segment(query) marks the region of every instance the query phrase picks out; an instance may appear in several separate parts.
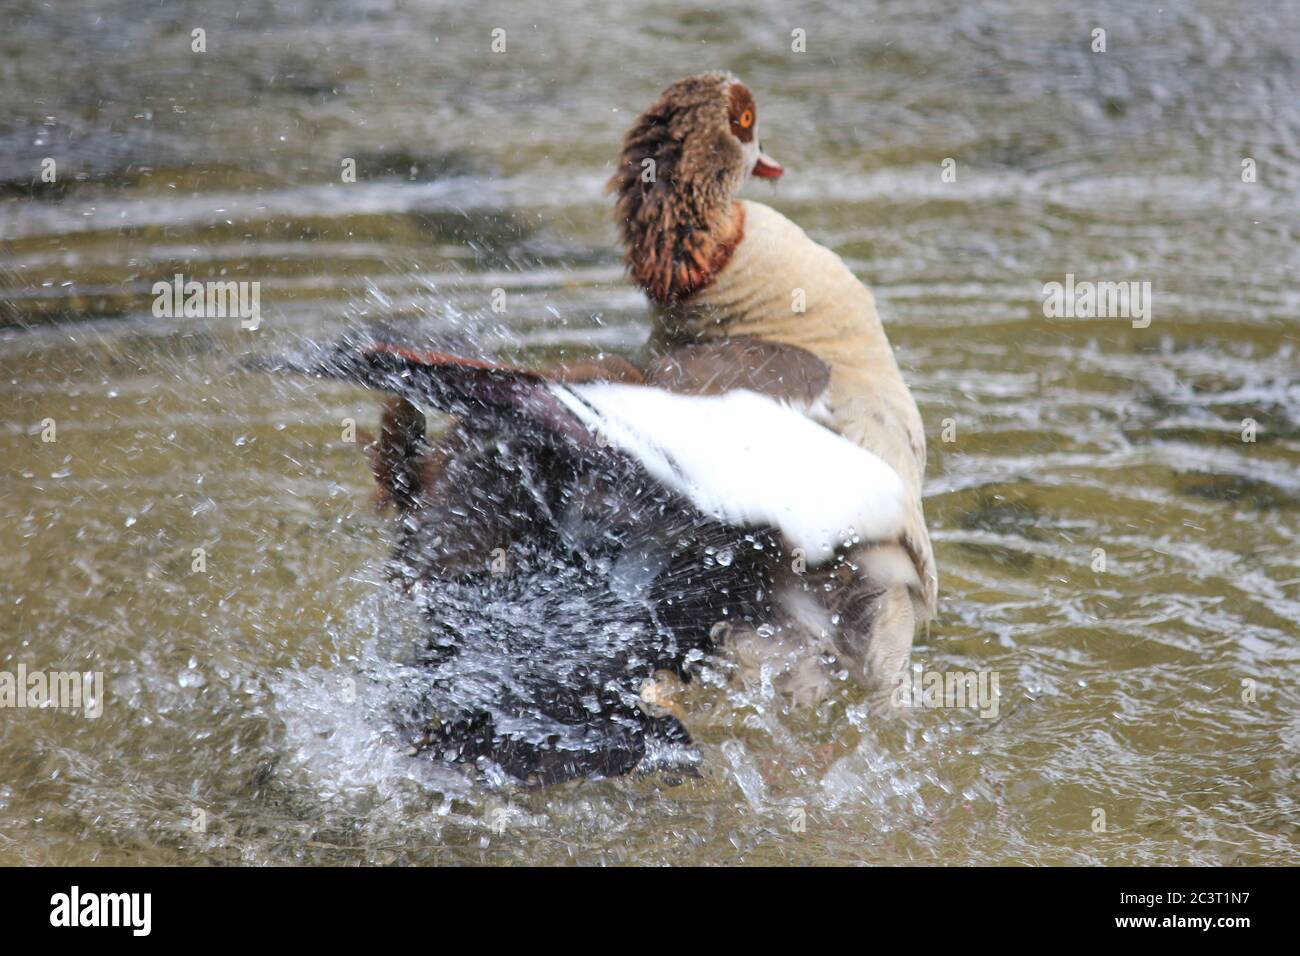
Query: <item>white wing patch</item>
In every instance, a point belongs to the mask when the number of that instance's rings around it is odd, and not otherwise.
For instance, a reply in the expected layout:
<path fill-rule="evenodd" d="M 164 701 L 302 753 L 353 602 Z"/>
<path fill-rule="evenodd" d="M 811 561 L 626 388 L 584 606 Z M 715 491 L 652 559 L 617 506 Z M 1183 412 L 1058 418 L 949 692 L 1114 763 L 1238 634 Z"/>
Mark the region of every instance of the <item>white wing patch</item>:
<path fill-rule="evenodd" d="M 701 512 L 733 525 L 778 527 L 790 547 L 802 549 L 810 565 L 825 561 L 843 543 L 894 539 L 901 533 L 904 521 L 904 491 L 900 477 L 883 460 L 787 406 L 750 390 L 737 390 L 714 396 L 685 395 L 645 386 L 599 383 L 550 388 L 588 428 L 639 462 L 655 479 L 692 502 Z"/>

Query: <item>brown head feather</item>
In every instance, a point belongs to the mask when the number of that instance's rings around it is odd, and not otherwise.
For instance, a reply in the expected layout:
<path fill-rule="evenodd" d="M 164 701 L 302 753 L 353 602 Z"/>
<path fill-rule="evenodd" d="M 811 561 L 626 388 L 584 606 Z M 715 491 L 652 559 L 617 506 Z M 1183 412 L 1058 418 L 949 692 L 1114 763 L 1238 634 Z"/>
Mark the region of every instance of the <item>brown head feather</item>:
<path fill-rule="evenodd" d="M 749 172 L 742 144 L 752 141 L 755 111 L 752 94 L 728 73 L 707 73 L 690 76 L 673 84 L 635 122 L 625 135 L 619 164 L 608 186 L 617 196 L 617 214 L 625 262 L 634 281 L 654 300 L 665 305 L 678 302 L 710 284 L 743 237 L 743 209 L 733 198 Z"/>

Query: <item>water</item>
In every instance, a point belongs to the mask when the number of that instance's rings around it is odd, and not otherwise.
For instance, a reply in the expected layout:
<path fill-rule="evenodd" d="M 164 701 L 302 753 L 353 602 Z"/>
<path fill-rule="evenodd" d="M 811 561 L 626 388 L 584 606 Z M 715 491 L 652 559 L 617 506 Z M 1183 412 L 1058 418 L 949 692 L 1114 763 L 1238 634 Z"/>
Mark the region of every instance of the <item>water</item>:
<path fill-rule="evenodd" d="M 377 2 L 249 4 L 235 16 L 198 3 L 7 1 L 0 45 L 0 458 L 0 669 L 103 670 L 104 716 L 0 709 L 0 862 L 1296 863 L 1299 859 L 1300 387 L 1300 253 L 1300 5 L 1197 2 L 1136 9 L 1130 4 L 819 4 L 792 15 L 779 3 L 722 3 L 706 13 L 672 1 L 618 9 Z M 930 434 L 927 504 L 941 575 L 941 615 L 915 656 L 928 669 L 997 671 L 1002 697 L 995 721 L 968 710 L 918 710 L 906 724 L 873 724 L 848 688 L 813 713 L 788 711 L 766 691 L 707 673 L 684 699 L 701 753 L 698 778 L 656 775 L 529 790 L 407 757 L 391 715 L 421 692 L 419 615 L 384 583 L 388 524 L 370 508 L 371 478 L 343 422 L 374 423 L 374 398 L 341 384 L 294 382 L 236 372 L 239 357 L 329 338 L 362 316 L 460 327 L 507 355 L 533 359 L 636 346 L 645 335 L 644 302 L 621 278 L 604 184 L 624 125 L 667 83 L 691 69 L 733 68 L 756 92 L 766 148 L 788 168 L 778 187 L 748 187 L 837 250 L 874 289 Z M 151 317 L 151 285 L 174 275 L 260 280 L 263 323 Z M 1065 278 L 1153 283 L 1153 321 L 1044 318 L 1041 287 Z M 57 159 L 60 184 L 31 186 L 44 157 Z M 489 53 L 492 28 L 506 29 L 507 53 Z M 789 52 L 792 29 L 807 30 L 807 53 Z M 358 183 L 339 182 L 344 158 L 357 160 Z M 1107 53 L 1089 50 L 1094 27 L 1107 30 Z M 193 28 L 206 29 L 207 53 L 190 52 Z"/>

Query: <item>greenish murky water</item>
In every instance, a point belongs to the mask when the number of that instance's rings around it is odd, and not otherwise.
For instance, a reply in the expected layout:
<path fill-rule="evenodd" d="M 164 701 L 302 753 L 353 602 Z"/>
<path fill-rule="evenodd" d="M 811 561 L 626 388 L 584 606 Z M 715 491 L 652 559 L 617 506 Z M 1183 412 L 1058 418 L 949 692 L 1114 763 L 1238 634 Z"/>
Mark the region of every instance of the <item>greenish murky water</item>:
<path fill-rule="evenodd" d="M 228 4 L 8 0 L 0 17 L 0 523 L 0 671 L 102 671 L 103 716 L 0 708 L 0 862 L 1300 863 L 1300 5 L 1007 3 L 811 4 L 794 14 L 778 3 L 501 6 L 391 0 Z M 705 755 L 699 779 L 628 778 L 534 790 L 495 786 L 405 755 L 389 718 L 395 689 L 419 680 L 401 653 L 420 637 L 419 617 L 383 583 L 389 526 L 370 506 L 370 474 L 342 422 L 373 423 L 374 398 L 345 386 L 279 380 L 237 372 L 239 357 L 331 337 L 360 316 L 460 327 L 514 355 L 543 356 L 635 347 L 645 335 L 645 304 L 621 276 L 604 184 L 624 125 L 675 77 L 716 66 L 737 71 L 757 94 L 766 148 L 788 167 L 780 185 L 747 187 L 839 252 L 874 289 L 930 433 L 927 503 L 941 574 L 941 614 L 915 655 L 927 669 L 996 671 L 1002 696 L 994 721 L 969 710 L 917 710 L 906 723 L 873 725 L 848 687 L 814 713 L 788 711 L 765 692 L 702 679 L 689 692 L 690 725 Z M 260 281 L 261 328 L 245 332 L 235 319 L 153 318 L 151 286 L 175 275 Z M 1075 280 L 1151 282 L 1151 321 L 1043 317 L 1043 283 Z M 493 28 L 506 30 L 506 52 L 490 53 Z M 791 52 L 791 30 L 806 30 L 807 52 Z M 57 183 L 39 181 L 45 158 L 56 160 Z M 356 160 L 357 182 L 341 182 L 343 160 Z"/>

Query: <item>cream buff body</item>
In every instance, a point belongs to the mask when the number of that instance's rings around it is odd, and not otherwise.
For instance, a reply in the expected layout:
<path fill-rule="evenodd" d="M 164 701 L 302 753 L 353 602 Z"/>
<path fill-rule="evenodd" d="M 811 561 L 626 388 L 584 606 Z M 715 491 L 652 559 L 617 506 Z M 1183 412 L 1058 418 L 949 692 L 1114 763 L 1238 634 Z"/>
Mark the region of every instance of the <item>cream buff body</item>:
<path fill-rule="evenodd" d="M 863 554 L 877 580 L 906 581 L 914 594 L 918 620 L 932 616 L 937 594 L 937 577 L 920 497 L 926 453 L 923 425 L 917 406 L 904 382 L 878 314 L 872 294 L 835 253 L 810 239 L 800 227 L 772 208 L 756 202 L 739 201 L 743 238 L 710 284 L 677 304 L 656 306 L 652 351 L 717 338 L 749 336 L 806 349 L 831 367 L 827 426 L 889 463 L 902 480 L 907 500 L 904 536 L 897 542 L 872 542 Z M 798 310 L 801 289 L 804 309 Z"/>

